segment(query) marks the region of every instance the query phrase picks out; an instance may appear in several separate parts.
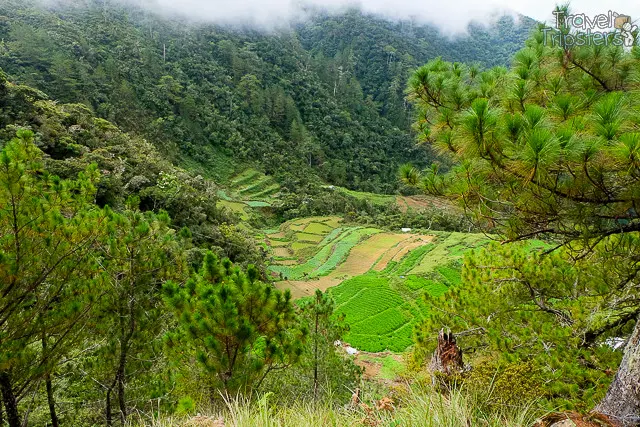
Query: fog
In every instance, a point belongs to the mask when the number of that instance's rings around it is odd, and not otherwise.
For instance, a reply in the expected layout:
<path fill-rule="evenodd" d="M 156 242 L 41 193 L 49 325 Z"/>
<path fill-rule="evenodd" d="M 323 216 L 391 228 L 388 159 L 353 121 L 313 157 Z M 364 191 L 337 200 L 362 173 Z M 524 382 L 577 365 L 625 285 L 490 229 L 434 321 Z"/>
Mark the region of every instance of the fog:
<path fill-rule="evenodd" d="M 365 12 L 377 14 L 392 19 L 411 19 L 436 26 L 446 34 L 454 34 L 464 32 L 470 21 L 487 23 L 504 14 L 525 15 L 542 22 L 553 23 L 554 19 L 552 13 L 558 0 L 447 0 L 102 0 L 108 3 L 118 1 L 145 6 L 161 14 L 184 17 L 196 21 L 223 24 L 236 24 L 258 28 L 269 29 L 287 26 L 291 23 L 305 19 L 310 10 L 318 9 L 330 12 L 339 12 L 351 7 L 357 7 Z M 610 11 L 630 15 L 635 22 L 640 15 L 640 2 L 632 2 L 628 0 L 581 0 L 571 2 L 572 13 L 583 13 L 590 17 Z"/>

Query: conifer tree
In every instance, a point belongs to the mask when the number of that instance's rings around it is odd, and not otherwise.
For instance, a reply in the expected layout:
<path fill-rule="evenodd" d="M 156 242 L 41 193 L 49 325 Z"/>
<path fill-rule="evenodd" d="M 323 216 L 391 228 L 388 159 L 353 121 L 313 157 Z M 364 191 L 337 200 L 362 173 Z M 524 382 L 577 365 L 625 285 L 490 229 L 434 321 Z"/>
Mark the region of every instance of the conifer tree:
<path fill-rule="evenodd" d="M 92 246 L 100 235 L 98 231 L 105 219 L 102 211 L 92 204 L 95 193 L 96 168 L 91 168 L 74 181 L 60 179 L 47 173 L 41 164 L 42 152 L 33 144 L 33 132 L 21 129 L 15 138 L 4 147 L 0 156 L 0 349 L 0 389 L 8 423 L 12 427 L 21 426 L 23 422 L 18 412 L 18 403 L 25 394 L 32 391 L 38 381 L 45 378 L 48 390 L 51 386 L 50 374 L 58 359 L 68 350 L 67 346 L 80 322 L 85 319 L 91 305 L 91 283 L 96 269 L 91 256 Z M 56 424 L 55 405 L 52 395 L 48 393 L 52 422 Z"/>
<path fill-rule="evenodd" d="M 311 370 L 312 395 L 315 400 L 319 399 L 324 391 L 338 394 L 343 394 L 354 388 L 358 378 L 358 369 L 351 361 L 345 359 L 345 355 L 339 353 L 339 348 L 334 344 L 341 339 L 348 330 L 348 326 L 344 322 L 344 315 L 338 315 L 335 311 L 335 304 L 329 293 L 317 290 L 312 298 L 302 303 L 301 310 L 301 317 L 309 328 L 306 350 L 304 357 L 304 365 Z M 321 390 L 327 386 L 330 390 Z"/>
<path fill-rule="evenodd" d="M 170 308 L 174 310 L 179 327 L 166 335 L 168 346 L 178 348 L 184 356 L 194 355 L 207 379 L 212 399 L 219 390 L 229 395 L 236 393 L 249 393 L 257 388 L 270 372 L 284 369 L 296 361 L 302 351 L 303 333 L 296 327 L 298 320 L 288 291 L 283 293 L 258 280 L 258 271 L 251 265 L 245 272 L 236 267 L 226 258 L 221 263 L 211 251 L 205 257 L 202 269 L 183 286 L 171 282 L 164 286 L 165 301 Z"/>
<path fill-rule="evenodd" d="M 506 240 L 522 240 L 537 236 L 554 238 L 569 260 L 612 261 L 607 281 L 602 284 L 597 277 L 584 287 L 605 287 L 600 309 L 613 313 L 593 330 L 604 331 L 622 324 L 636 324 L 635 338 L 640 327 L 636 322 L 640 309 L 634 296 L 637 292 L 640 219 L 638 215 L 640 168 L 638 157 L 640 142 L 638 127 L 640 51 L 636 45 L 629 52 L 612 40 L 621 33 L 612 34 L 606 44 L 593 39 L 583 45 L 571 44 L 562 36 L 576 31 L 565 26 L 555 33 L 540 29 L 515 57 L 511 70 L 497 68 L 478 74 L 463 65 L 434 60 L 417 70 L 410 80 L 408 91 L 418 110 L 415 126 L 421 137 L 456 163 L 449 172 L 427 171 L 424 175 L 425 189 L 455 198 L 480 222 L 502 233 Z M 640 340 L 631 339 L 626 348 L 626 354 L 607 395 L 597 409 L 624 423 L 631 424 L 640 419 L 640 396 L 637 391 L 637 379 L 640 375 Z M 544 289 L 532 288 L 529 302 L 542 311 L 550 307 L 540 297 Z M 558 323 L 566 322 L 565 315 L 553 315 Z"/>
<path fill-rule="evenodd" d="M 113 406 L 117 407 L 117 417 L 123 426 L 130 411 L 127 391 L 132 382 L 145 390 L 145 372 L 151 372 L 161 344 L 161 335 L 168 320 L 164 312 L 161 291 L 162 285 L 168 280 L 180 280 L 187 270 L 179 241 L 174 230 L 169 227 L 170 222 L 167 214 L 142 213 L 135 208 L 137 200 L 129 200 L 129 209 L 122 213 L 109 212 L 109 221 L 106 226 L 105 238 L 97 243 L 98 261 L 102 270 L 100 303 L 96 313 L 95 331 L 101 344 L 91 358 L 96 362 L 92 371 L 100 380 L 105 398 L 105 419 L 107 426 L 114 423 Z"/>

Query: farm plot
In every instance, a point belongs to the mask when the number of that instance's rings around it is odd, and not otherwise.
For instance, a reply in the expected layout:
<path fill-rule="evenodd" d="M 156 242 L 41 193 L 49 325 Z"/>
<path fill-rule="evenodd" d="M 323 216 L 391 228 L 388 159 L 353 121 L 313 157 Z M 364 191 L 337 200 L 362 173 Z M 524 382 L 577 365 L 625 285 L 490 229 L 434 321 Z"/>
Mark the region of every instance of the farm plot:
<path fill-rule="evenodd" d="M 427 236 L 421 235 L 417 236 L 413 235 L 408 235 L 410 237 L 400 242 L 394 247 L 386 252 L 376 263 L 372 269 L 376 271 L 381 271 L 385 270 L 390 262 L 396 262 L 400 260 L 408 253 L 413 250 L 425 245 L 433 240 L 433 236 Z"/>
<path fill-rule="evenodd" d="M 467 250 L 479 247 L 487 243 L 490 240 L 485 236 L 481 234 L 474 234 L 456 233 L 454 232 L 438 236 L 437 244 L 428 255 L 423 257 L 420 263 L 409 271 L 410 274 L 423 275 L 429 274 L 439 267 L 449 265 L 455 261 L 459 262 Z"/>
<path fill-rule="evenodd" d="M 327 275 L 336 268 L 336 266 L 343 262 L 353 247 L 357 245 L 364 238 L 381 231 L 373 228 L 361 228 L 357 227 L 344 229 L 343 232 L 323 246 L 316 254 L 303 264 L 292 267 L 286 266 L 274 265 L 269 267 L 271 271 L 283 276 L 287 280 L 298 280 L 302 278 L 312 278 Z"/>
<path fill-rule="evenodd" d="M 273 178 L 262 173 L 254 169 L 249 168 L 232 178 L 230 184 L 230 190 L 236 195 L 238 199 L 249 201 L 251 207 L 263 207 L 271 205 L 268 202 L 274 195 L 280 191 L 280 188 Z"/>
<path fill-rule="evenodd" d="M 390 288 L 388 279 L 373 273 L 369 273 L 346 281 L 337 287 L 332 289 L 331 293 L 335 300 L 338 312 L 345 313 L 345 320 L 352 325 L 367 319 L 376 314 L 398 306 L 405 303 L 401 295 Z"/>
<path fill-rule="evenodd" d="M 414 269 L 416 265 L 420 264 L 427 254 L 437 247 L 437 244 L 430 243 L 419 247 L 411 251 L 397 261 L 390 262 L 384 272 L 391 273 L 397 275 L 403 275 Z"/>
<path fill-rule="evenodd" d="M 288 258 L 293 256 L 293 252 L 290 248 L 286 247 L 275 247 L 277 248 L 273 248 L 273 254 L 277 257 L 281 257 Z"/>
<path fill-rule="evenodd" d="M 325 235 L 331 232 L 334 228 L 336 228 L 322 222 L 312 222 L 305 227 L 303 231 L 307 234 L 320 235 Z"/>
<path fill-rule="evenodd" d="M 364 351 L 377 352 L 387 350 L 401 352 L 413 344 L 413 329 L 428 313 L 429 309 L 422 297 L 425 293 L 434 296 L 441 296 L 452 286 L 456 286 L 461 282 L 460 271 L 460 260 L 465 252 L 486 242 L 487 238 L 483 235 L 467 235 L 455 233 L 439 233 L 439 238 L 421 240 L 422 245 L 416 245 L 411 241 L 403 241 L 392 249 L 393 257 L 388 251 L 368 273 L 343 282 L 338 286 L 329 290 L 335 298 L 339 312 L 345 313 L 345 319 L 351 329 L 344 339 L 355 347 Z M 430 266 L 423 273 L 415 275 L 414 271 L 426 265 Z M 379 272 L 381 262 L 387 262 L 386 267 Z M 403 249 L 410 245 L 410 250 Z"/>
<path fill-rule="evenodd" d="M 321 235 L 316 234 L 312 234 L 305 232 L 299 232 L 295 234 L 296 241 L 303 242 L 319 243 L 323 240 L 323 236 Z"/>
<path fill-rule="evenodd" d="M 429 312 L 422 300 L 422 294 L 427 293 L 434 296 L 442 295 L 449 287 L 438 281 L 411 275 L 401 281 L 395 278 L 376 272 L 369 273 L 344 281 L 340 285 L 329 289 L 336 302 L 337 311 L 345 314 L 345 321 L 351 328 L 343 339 L 362 351 L 377 352 L 387 350 L 399 352 L 403 351 L 413 343 L 412 339 L 413 329 Z M 415 292 L 408 294 L 402 291 L 403 287 L 412 288 Z"/>
<path fill-rule="evenodd" d="M 243 221 L 249 220 L 249 215 L 245 209 L 247 208 L 247 204 L 240 202 L 236 202 L 225 200 L 220 200 L 216 203 L 218 208 L 225 209 L 237 215 Z"/>
<path fill-rule="evenodd" d="M 281 225 L 278 229 L 265 231 L 266 235 L 263 239 L 274 258 L 274 265 L 280 265 L 293 266 L 294 264 L 290 262 L 283 263 L 282 255 L 285 248 L 289 252 L 289 256 L 294 257 L 302 264 L 308 258 L 339 235 L 341 231 L 334 228 L 331 224 L 338 224 L 340 218 L 334 217 L 313 217 L 289 221 Z"/>
<path fill-rule="evenodd" d="M 345 262 L 340 265 L 334 272 L 334 275 L 339 276 L 347 275 L 352 276 L 366 273 L 385 253 L 391 250 L 400 243 L 410 238 L 410 236 L 403 234 L 381 233 L 375 235 L 364 241 L 352 249 Z"/>
<path fill-rule="evenodd" d="M 374 352 L 388 350 L 400 353 L 413 344 L 413 329 L 428 313 L 429 308 L 423 298 L 424 293 L 434 296 L 442 295 L 451 287 L 461 283 L 460 263 L 464 253 L 488 242 L 487 236 L 458 233 L 437 233 L 433 236 L 384 232 L 376 228 L 350 227 L 340 224 L 338 219 L 319 217 L 288 221 L 275 233 L 266 236 L 271 239 L 270 250 L 281 255 L 269 269 L 283 280 L 276 282 L 279 289 L 290 289 L 294 298 L 312 295 L 316 289 L 329 290 L 336 302 L 337 311 L 345 314 L 345 321 L 351 328 L 343 339 L 360 350 Z M 296 264 L 282 256 L 289 248 L 298 260 Z"/>
<path fill-rule="evenodd" d="M 316 245 L 312 243 L 306 242 L 292 242 L 291 244 L 290 242 L 290 247 L 294 254 L 300 255 L 301 252 L 307 249 L 314 248 L 316 247 Z"/>
<path fill-rule="evenodd" d="M 324 292 L 328 289 L 337 286 L 343 281 L 337 278 L 333 278 L 328 276 L 322 276 L 324 277 L 319 277 L 312 280 L 298 280 L 277 282 L 276 286 L 282 290 L 288 289 L 291 293 L 293 299 L 296 299 L 306 297 L 313 296 L 317 288 L 318 289 Z"/>
<path fill-rule="evenodd" d="M 336 287 L 331 289 L 331 293 L 336 301 L 337 312 L 345 314 L 345 320 L 350 326 L 350 330 L 344 338 L 350 344 L 366 351 L 380 351 L 387 349 L 402 351 L 407 347 L 405 338 L 399 341 L 396 332 L 412 321 L 411 317 L 401 308 L 405 302 L 401 295 L 389 286 L 389 279 L 374 273 L 367 273 L 344 282 Z M 404 346 L 400 350 L 399 346 Z"/>

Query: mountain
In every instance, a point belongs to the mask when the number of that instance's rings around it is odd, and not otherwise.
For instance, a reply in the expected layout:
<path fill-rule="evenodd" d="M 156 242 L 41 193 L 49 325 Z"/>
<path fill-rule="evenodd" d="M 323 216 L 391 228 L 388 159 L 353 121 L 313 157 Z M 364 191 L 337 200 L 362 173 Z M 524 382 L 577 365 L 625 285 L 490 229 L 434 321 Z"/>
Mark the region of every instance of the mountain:
<path fill-rule="evenodd" d="M 297 26 L 297 32 L 303 46 L 322 62 L 323 58 L 333 58 L 344 75 L 354 75 L 360 83 L 365 94 L 370 95 L 379 106 L 382 115 L 401 128 L 407 128 L 411 120 L 411 112 L 404 98 L 405 85 L 411 71 L 433 58 L 441 57 L 445 60 L 470 63 L 483 67 L 508 66 L 514 53 L 522 47 L 536 25 L 536 20 L 523 16 L 515 17 L 506 15 L 487 25 L 477 22 L 469 23 L 466 33 L 451 36 L 443 34 L 437 27 L 409 20 L 393 21 L 370 14 L 365 15 L 358 10 L 352 10 L 341 15 L 320 14 L 313 21 Z"/>
<path fill-rule="evenodd" d="M 518 26 L 507 17 L 492 28 L 472 26 L 470 37 L 449 40 L 432 27 L 389 21 L 355 11 L 333 16 L 320 14 L 289 32 L 268 33 L 208 25 L 198 25 L 161 17 L 140 8 L 111 5 L 106 9 L 101 2 L 73 0 L 57 7 L 43 8 L 35 0 L 8 0 L 0 4 L 0 66 L 14 82 L 33 86 L 60 102 L 85 104 L 95 114 L 120 126 L 125 131 L 148 138 L 172 163 L 199 166 L 222 184 L 243 164 L 253 164 L 279 182 L 316 183 L 324 182 L 359 190 L 389 193 L 397 191 L 396 170 L 409 160 L 422 167 L 433 159 L 428 151 L 415 147 L 409 129 L 410 110 L 403 97 L 404 85 L 410 70 L 434 56 L 450 57 L 455 50 L 460 60 L 470 60 L 477 51 L 485 51 L 486 64 L 504 63 L 526 36 L 528 25 Z M 506 41 L 495 42 L 508 33 Z"/>

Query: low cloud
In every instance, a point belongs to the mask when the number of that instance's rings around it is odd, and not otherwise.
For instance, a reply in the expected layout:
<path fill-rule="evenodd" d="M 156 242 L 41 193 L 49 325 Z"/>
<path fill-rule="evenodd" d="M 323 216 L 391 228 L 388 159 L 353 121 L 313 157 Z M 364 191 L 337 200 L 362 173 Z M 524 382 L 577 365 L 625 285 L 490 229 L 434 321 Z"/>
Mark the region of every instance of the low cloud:
<path fill-rule="evenodd" d="M 550 24 L 553 20 L 552 12 L 559 0 L 485 0 L 481 2 L 474 0 L 103 0 L 106 4 L 114 2 L 123 2 L 148 8 L 163 15 L 178 16 L 196 21 L 247 26 L 265 29 L 281 28 L 306 18 L 311 10 L 321 10 L 331 12 L 339 12 L 349 8 L 357 7 L 367 13 L 373 13 L 392 19 L 411 19 L 436 26 L 446 34 L 454 34 L 464 32 L 471 21 L 489 23 L 498 17 L 505 14 L 517 15 L 522 14 Z M 584 13 L 590 16 L 611 11 L 631 15 L 634 21 L 640 16 L 640 3 L 623 0 L 580 0 L 571 2 L 571 9 L 577 13 Z"/>
<path fill-rule="evenodd" d="M 357 8 L 367 13 L 372 13 L 392 19 L 410 19 L 434 25 L 451 34 L 464 31 L 470 21 L 487 22 L 505 14 L 515 15 L 519 12 L 499 3 L 481 3 L 471 0 L 447 1 L 421 0 L 179 0 L 119 0 L 139 5 L 143 4 L 160 13 L 180 16 L 199 21 L 227 24 L 237 24 L 265 28 L 278 28 L 306 18 L 311 11 L 316 10 L 337 13 L 350 8 Z"/>

